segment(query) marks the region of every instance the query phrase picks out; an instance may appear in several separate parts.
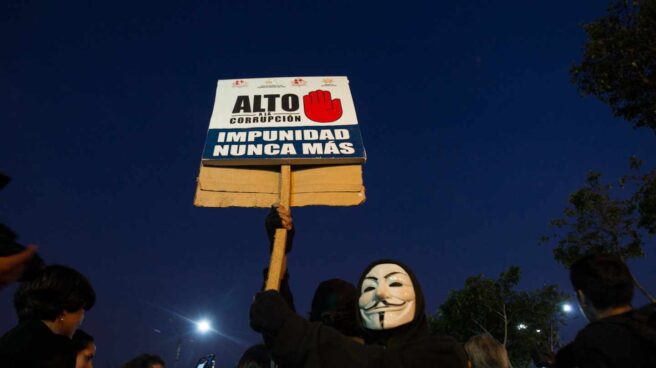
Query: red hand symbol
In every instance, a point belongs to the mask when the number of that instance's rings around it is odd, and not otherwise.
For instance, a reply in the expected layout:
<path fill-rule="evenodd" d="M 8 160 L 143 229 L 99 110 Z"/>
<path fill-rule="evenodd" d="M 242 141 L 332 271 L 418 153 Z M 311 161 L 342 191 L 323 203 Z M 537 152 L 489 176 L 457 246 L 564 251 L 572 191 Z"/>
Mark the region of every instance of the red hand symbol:
<path fill-rule="evenodd" d="M 321 123 L 327 123 L 337 121 L 342 115 L 342 107 L 340 99 L 331 99 L 331 93 L 328 91 L 317 90 L 311 92 L 307 95 L 303 96 L 304 108 L 305 115 L 311 120 Z"/>

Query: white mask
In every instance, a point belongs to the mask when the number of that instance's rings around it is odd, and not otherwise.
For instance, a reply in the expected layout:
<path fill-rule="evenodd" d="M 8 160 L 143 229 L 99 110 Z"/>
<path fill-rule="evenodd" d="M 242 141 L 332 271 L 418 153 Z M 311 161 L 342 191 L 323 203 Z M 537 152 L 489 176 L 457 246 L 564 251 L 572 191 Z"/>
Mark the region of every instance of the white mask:
<path fill-rule="evenodd" d="M 416 297 L 412 280 L 406 271 L 397 264 L 378 264 L 368 272 L 361 286 L 359 301 L 359 309 L 365 327 L 372 330 L 391 329 L 411 322 L 414 318 L 416 303 Z"/>

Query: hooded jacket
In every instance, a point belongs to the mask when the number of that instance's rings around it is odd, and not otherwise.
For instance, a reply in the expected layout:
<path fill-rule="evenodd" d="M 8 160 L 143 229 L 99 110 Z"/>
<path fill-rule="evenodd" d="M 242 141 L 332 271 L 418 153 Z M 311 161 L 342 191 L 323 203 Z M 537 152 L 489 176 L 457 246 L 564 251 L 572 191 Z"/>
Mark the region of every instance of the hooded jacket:
<path fill-rule="evenodd" d="M 416 296 L 416 305 L 414 318 L 411 322 L 393 329 L 378 331 L 364 329 L 365 345 L 358 344 L 334 329 L 319 322 L 310 322 L 295 314 L 289 313 L 281 327 L 267 336 L 267 344 L 274 360 L 280 365 L 311 368 L 317 367 L 362 368 L 428 368 L 432 367 L 447 368 L 462 368 L 467 366 L 467 359 L 463 347 L 452 337 L 430 335 L 424 309 L 424 297 L 414 273 L 406 266 L 399 262 L 391 260 L 382 260 L 373 263 L 366 268 L 361 277 L 358 286 L 361 291 L 362 282 L 369 271 L 378 264 L 391 263 L 397 264 L 405 270 L 412 280 Z M 357 303 L 353 308 L 358 308 Z"/>
<path fill-rule="evenodd" d="M 356 319 L 357 313 L 355 307 L 359 294 L 355 286 L 349 282 L 339 279 L 330 279 L 320 283 L 313 297 L 309 320 L 313 322 L 317 321 L 321 322 L 325 325 L 333 327 L 346 336 L 355 337 L 359 337 L 363 334 Z"/>

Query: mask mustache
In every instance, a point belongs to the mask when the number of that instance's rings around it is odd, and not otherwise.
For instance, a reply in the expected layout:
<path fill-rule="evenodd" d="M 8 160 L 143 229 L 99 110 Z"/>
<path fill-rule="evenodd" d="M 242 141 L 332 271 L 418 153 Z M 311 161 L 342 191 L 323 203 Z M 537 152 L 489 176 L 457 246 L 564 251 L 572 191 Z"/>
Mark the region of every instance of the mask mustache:
<path fill-rule="evenodd" d="M 388 306 L 396 307 L 397 306 L 402 306 L 407 303 L 406 302 L 398 303 L 392 303 L 388 302 L 385 300 L 380 300 L 371 306 L 367 308 L 363 308 L 363 309 L 365 312 L 378 307 L 381 303 L 382 304 L 387 307 Z"/>

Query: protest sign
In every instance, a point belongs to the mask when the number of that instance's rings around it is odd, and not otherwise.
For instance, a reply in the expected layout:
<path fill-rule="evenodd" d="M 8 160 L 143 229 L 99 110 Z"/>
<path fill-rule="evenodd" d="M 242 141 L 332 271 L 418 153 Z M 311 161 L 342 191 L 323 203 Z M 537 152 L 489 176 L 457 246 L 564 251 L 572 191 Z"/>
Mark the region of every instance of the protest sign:
<path fill-rule="evenodd" d="M 199 207 L 258 207 L 265 208 L 279 202 L 280 192 L 280 170 L 279 166 L 265 167 L 242 166 L 218 167 L 201 166 L 198 178 L 196 196 L 193 203 Z M 291 167 L 290 207 L 298 207 L 314 205 L 341 206 L 350 206 L 362 204 L 366 198 L 362 179 L 362 165 L 346 165 L 312 166 L 304 165 Z"/>
<path fill-rule="evenodd" d="M 278 78 L 219 80 L 213 111 L 202 157 L 202 165 L 207 166 L 299 164 L 351 164 L 364 162 L 366 157 L 347 77 L 304 77 L 300 78 Z"/>
<path fill-rule="evenodd" d="M 349 206 L 363 203 L 365 198 L 361 166 L 366 157 L 347 77 L 292 77 L 252 79 L 219 80 L 211 119 L 202 156 L 194 203 L 198 207 L 268 207 L 277 202 L 287 207 L 314 205 Z M 285 229 L 277 229 L 265 289 L 277 289 L 284 271 L 286 262 L 285 247 L 287 233 Z"/>

